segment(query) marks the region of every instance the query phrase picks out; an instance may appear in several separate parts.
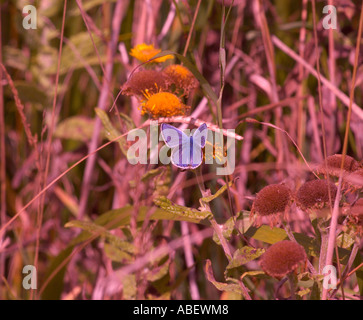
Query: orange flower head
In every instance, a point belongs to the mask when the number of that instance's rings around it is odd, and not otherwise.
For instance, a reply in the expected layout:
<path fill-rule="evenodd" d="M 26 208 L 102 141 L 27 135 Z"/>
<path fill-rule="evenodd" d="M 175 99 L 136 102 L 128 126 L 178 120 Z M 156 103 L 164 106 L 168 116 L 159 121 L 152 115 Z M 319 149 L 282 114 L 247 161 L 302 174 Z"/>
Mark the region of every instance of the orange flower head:
<path fill-rule="evenodd" d="M 142 62 L 146 62 L 152 58 L 157 54 L 161 52 L 161 50 L 156 48 L 152 45 L 148 45 L 144 43 L 136 45 L 132 50 L 131 48 L 130 55 Z M 155 59 L 149 62 L 160 63 L 170 59 L 174 59 L 172 55 L 165 55 L 167 56 L 160 57 Z"/>
<path fill-rule="evenodd" d="M 184 115 L 190 108 L 183 104 L 179 98 L 175 95 L 171 93 L 167 92 L 160 92 L 152 95 L 145 93 L 146 100 L 142 104 L 142 114 L 148 113 L 152 118 L 167 117 L 175 116 L 180 115 Z"/>

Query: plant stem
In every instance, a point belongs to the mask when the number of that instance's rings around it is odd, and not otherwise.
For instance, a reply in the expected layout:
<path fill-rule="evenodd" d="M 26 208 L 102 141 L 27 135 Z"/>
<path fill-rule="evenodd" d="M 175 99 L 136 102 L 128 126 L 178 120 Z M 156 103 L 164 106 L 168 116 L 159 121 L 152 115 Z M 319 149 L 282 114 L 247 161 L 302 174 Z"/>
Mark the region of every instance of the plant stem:
<path fill-rule="evenodd" d="M 208 211 L 212 213 L 212 217 L 210 219 L 211 224 L 220 242 L 224 252 L 229 262 L 232 260 L 232 254 L 230 249 L 228 243 L 223 235 L 221 227 L 216 221 L 214 217 L 211 209 L 208 203 L 206 203 L 202 201 L 201 203 L 206 211 Z M 201 166 L 195 170 L 195 172 L 198 184 L 198 186 L 202 195 L 202 197 L 205 197 L 209 195 L 205 187 L 201 170 Z M 241 280 L 239 282 L 242 292 L 243 295 L 246 300 L 252 300 L 248 292 L 248 290 Z"/>

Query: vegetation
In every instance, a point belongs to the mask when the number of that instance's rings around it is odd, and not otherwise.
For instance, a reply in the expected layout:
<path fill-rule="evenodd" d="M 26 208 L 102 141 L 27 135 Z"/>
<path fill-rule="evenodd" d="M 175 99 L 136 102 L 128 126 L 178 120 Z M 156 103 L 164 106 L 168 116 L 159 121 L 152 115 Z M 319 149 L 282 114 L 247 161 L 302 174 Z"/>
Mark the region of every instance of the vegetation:
<path fill-rule="evenodd" d="M 33 1 L 34 9 L 22 14 L 25 0 L 5 0 L 0 3 L 0 182 L 0 299 L 238 299 L 266 300 L 281 299 L 328 299 L 357 300 L 363 297 L 362 237 L 363 233 L 363 146 L 362 43 L 363 9 L 361 1 L 215 0 L 119 0 Z M 165 165 L 157 156 L 169 141 L 163 135 L 155 142 L 151 137 L 160 135 L 162 122 L 183 129 L 195 129 L 206 123 L 210 133 L 223 132 L 223 140 L 211 143 L 207 139 L 201 166 L 193 159 L 188 169 L 181 169 L 177 160 Z M 235 149 L 233 170 L 220 175 L 217 170 L 228 167 L 231 149 Z M 35 267 L 37 279 L 26 278 L 29 265 Z M 336 270 L 337 282 L 326 270 Z M 36 288 L 27 288 L 24 283 L 36 284 Z M 145 137 L 134 138 L 141 130 Z M 25 28 L 34 22 L 37 28 Z M 327 4 L 335 7 L 325 12 Z M 139 163 L 145 156 L 148 163 Z"/>

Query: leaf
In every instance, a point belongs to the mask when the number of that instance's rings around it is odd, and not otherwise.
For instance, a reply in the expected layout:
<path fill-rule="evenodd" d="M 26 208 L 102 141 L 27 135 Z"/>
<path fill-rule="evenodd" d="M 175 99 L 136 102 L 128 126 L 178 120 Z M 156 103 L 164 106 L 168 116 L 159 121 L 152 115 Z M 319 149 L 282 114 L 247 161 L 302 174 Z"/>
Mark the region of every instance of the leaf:
<path fill-rule="evenodd" d="M 127 156 L 127 152 L 125 143 L 125 138 L 121 137 L 121 133 L 116 129 L 114 127 L 109 119 L 109 118 L 105 111 L 99 108 L 95 108 L 95 111 L 97 115 L 100 119 L 101 120 L 105 130 L 105 134 L 106 138 L 110 141 L 115 139 L 120 136 L 120 138 L 116 141 L 118 142 L 121 150 L 124 155 Z"/>
<path fill-rule="evenodd" d="M 252 247 L 246 246 L 244 246 L 234 252 L 232 260 L 228 263 L 227 269 L 237 268 L 251 261 L 256 259 L 262 255 L 265 251 L 264 249 L 258 248 L 256 249 Z"/>
<path fill-rule="evenodd" d="M 63 281 L 66 269 L 67 263 L 58 271 L 45 288 L 42 294 L 42 299 L 47 300 L 60 300 L 63 289 L 64 281 Z M 72 252 L 74 247 L 72 244 L 62 251 L 51 261 L 50 265 L 45 274 L 44 279 L 48 279 L 48 278 L 58 267 Z"/>
<path fill-rule="evenodd" d="M 103 227 L 96 224 L 92 222 L 86 221 L 84 221 L 74 220 L 69 222 L 64 226 L 67 227 L 77 227 L 83 229 L 81 230 L 85 230 L 94 235 L 105 237 L 106 240 L 115 247 L 129 253 L 133 253 L 134 249 L 132 245 L 126 241 L 125 241 L 114 235 L 108 231 Z"/>
<path fill-rule="evenodd" d="M 41 104 L 44 107 L 46 107 L 48 103 L 48 98 L 44 91 L 43 91 L 32 83 L 30 83 L 23 81 L 14 81 L 14 85 L 18 92 L 20 100 L 24 102 L 37 103 Z"/>
<path fill-rule="evenodd" d="M 132 300 L 136 298 L 137 293 L 137 289 L 136 276 L 133 274 L 129 274 L 125 276 L 124 275 L 122 283 L 123 285 L 123 298 L 126 300 Z"/>
<path fill-rule="evenodd" d="M 185 221 L 195 222 L 199 223 L 202 220 L 211 218 L 212 216 L 211 212 L 205 211 L 200 211 L 196 209 L 183 206 L 172 203 L 170 200 L 165 197 L 161 197 L 154 199 L 154 203 L 158 206 L 172 214 L 181 217 Z M 188 220 L 191 219 L 192 221 Z"/>
<path fill-rule="evenodd" d="M 111 260 L 116 262 L 120 262 L 124 263 L 125 262 L 129 262 L 133 260 L 133 256 L 123 250 L 121 250 L 115 246 L 111 244 L 105 243 L 104 246 L 104 251 L 107 257 Z"/>
<path fill-rule="evenodd" d="M 227 184 L 219 188 L 219 190 L 213 195 L 201 198 L 200 201 L 201 202 L 208 203 L 220 196 L 226 189 L 227 191 Z M 229 182 L 229 187 L 231 187 L 232 186 L 234 181 L 233 180 Z"/>
<path fill-rule="evenodd" d="M 148 281 L 153 282 L 154 282 L 162 278 L 166 275 L 168 274 L 171 261 L 169 257 L 165 262 L 160 265 L 162 266 L 157 266 L 153 268 L 147 273 L 146 277 Z"/>
<path fill-rule="evenodd" d="M 83 116 L 74 116 L 70 117 L 58 124 L 54 133 L 55 138 L 70 139 L 84 142 L 88 142 L 91 138 L 94 130 L 94 120 L 90 118 Z"/>
<path fill-rule="evenodd" d="M 246 211 L 242 211 L 237 213 L 235 217 L 230 217 L 222 226 L 222 234 L 228 242 L 229 241 L 234 233 L 234 235 L 238 234 L 238 231 L 243 234 L 245 230 L 249 228 L 251 224 L 252 223 L 250 218 L 249 217 L 250 213 Z M 214 231 L 213 237 L 213 241 L 220 245 L 220 242 L 218 237 L 216 233 Z"/>
<path fill-rule="evenodd" d="M 262 278 L 268 278 L 268 276 L 264 273 L 266 272 L 255 270 L 257 271 L 253 270 L 255 271 L 250 271 L 244 272 L 240 278 L 241 281 L 244 277 L 248 276 Z"/>
<path fill-rule="evenodd" d="M 216 281 L 214 277 L 213 271 L 211 266 L 211 262 L 209 259 L 206 261 L 205 270 L 208 281 L 210 281 L 218 290 L 222 291 L 226 291 L 242 294 L 242 291 L 239 285 L 237 284 L 230 284 Z"/>

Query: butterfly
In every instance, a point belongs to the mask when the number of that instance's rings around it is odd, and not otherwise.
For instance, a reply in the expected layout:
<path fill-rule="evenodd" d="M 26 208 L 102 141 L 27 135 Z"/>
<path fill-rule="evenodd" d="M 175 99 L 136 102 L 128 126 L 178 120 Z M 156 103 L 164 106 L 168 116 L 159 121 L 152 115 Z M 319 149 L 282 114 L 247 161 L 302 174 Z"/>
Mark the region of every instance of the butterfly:
<path fill-rule="evenodd" d="M 184 169 L 195 169 L 201 165 L 203 158 L 202 150 L 201 149 L 205 147 L 208 132 L 208 128 L 205 123 L 195 130 L 193 134 L 189 136 L 179 129 L 165 123 L 161 123 L 161 131 L 162 137 L 165 142 L 167 146 L 171 148 L 171 161 L 173 165 L 179 168 Z"/>

